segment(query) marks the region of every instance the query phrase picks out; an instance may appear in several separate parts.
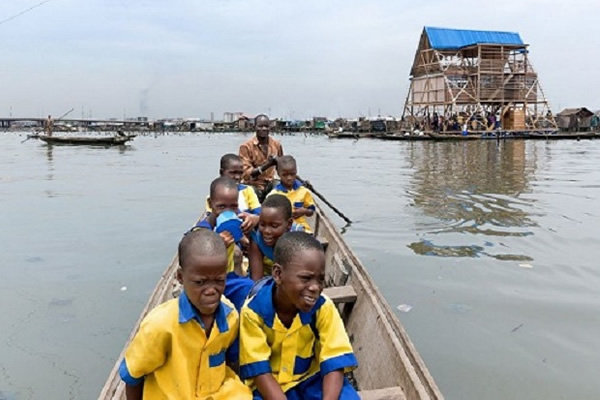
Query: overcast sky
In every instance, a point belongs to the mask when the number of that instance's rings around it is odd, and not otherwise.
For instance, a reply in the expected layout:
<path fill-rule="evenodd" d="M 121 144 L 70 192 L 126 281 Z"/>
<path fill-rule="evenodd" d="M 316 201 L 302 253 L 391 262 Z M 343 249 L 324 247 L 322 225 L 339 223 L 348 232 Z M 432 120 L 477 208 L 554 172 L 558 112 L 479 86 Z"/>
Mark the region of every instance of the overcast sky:
<path fill-rule="evenodd" d="M 519 32 L 523 40 L 530 45 L 530 58 L 553 110 L 578 106 L 600 109 L 599 53 L 600 22 L 600 0 L 549 1 L 505 0 L 501 2 L 448 1 L 318 0 L 289 1 L 229 0 L 215 1 L 187 0 L 50 0 L 20 16 L 0 24 L 0 116 L 42 116 L 50 113 L 57 116 L 75 107 L 72 116 L 115 117 L 196 117 L 221 119 L 224 111 L 242 111 L 251 116 L 262 112 L 285 118 L 305 118 L 313 116 L 344 117 L 387 115 L 400 116 L 409 84 L 409 71 L 423 26 L 430 26 Z M 0 0 L 0 22 L 38 4 L 42 0 Z"/>

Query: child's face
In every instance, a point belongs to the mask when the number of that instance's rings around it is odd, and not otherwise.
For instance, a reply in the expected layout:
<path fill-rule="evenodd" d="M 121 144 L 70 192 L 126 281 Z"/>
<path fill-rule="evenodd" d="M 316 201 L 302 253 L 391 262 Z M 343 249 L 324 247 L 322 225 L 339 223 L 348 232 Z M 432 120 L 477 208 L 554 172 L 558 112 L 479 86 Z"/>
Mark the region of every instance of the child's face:
<path fill-rule="evenodd" d="M 285 219 L 283 211 L 277 208 L 267 207 L 261 209 L 261 212 L 258 227 L 260 233 L 261 233 L 264 243 L 269 246 L 274 246 L 279 238 L 290 229 L 292 223 L 292 219 Z"/>
<path fill-rule="evenodd" d="M 234 180 L 239 184 L 241 182 L 241 178 L 243 173 L 243 165 L 241 161 L 234 160 L 236 161 L 230 161 L 228 166 L 227 167 L 227 168 L 221 170 L 221 174 L 222 176 L 226 176 Z"/>
<path fill-rule="evenodd" d="M 280 178 L 282 185 L 287 188 L 291 189 L 296 179 L 297 174 L 297 170 L 296 166 L 285 166 L 278 169 L 278 174 Z"/>
<path fill-rule="evenodd" d="M 302 312 L 306 312 L 310 311 L 317 301 L 324 287 L 325 273 L 325 259 L 324 252 L 314 249 L 306 249 L 297 253 L 287 265 L 283 266 L 275 264 L 273 268 L 273 277 L 279 288 L 296 308 Z"/>
<path fill-rule="evenodd" d="M 227 259 L 226 255 L 214 256 L 198 256 L 190 255 L 186 261 L 186 266 L 177 270 L 177 279 L 183 285 L 184 290 L 190 301 L 201 315 L 213 315 L 218 306 L 225 287 L 225 283 L 227 267 Z"/>
<path fill-rule="evenodd" d="M 238 209 L 238 191 L 239 190 L 222 186 L 218 186 L 215 190 L 214 196 L 209 199 L 210 205 L 215 218 L 219 216 L 223 212 L 229 210 L 237 213 Z"/>

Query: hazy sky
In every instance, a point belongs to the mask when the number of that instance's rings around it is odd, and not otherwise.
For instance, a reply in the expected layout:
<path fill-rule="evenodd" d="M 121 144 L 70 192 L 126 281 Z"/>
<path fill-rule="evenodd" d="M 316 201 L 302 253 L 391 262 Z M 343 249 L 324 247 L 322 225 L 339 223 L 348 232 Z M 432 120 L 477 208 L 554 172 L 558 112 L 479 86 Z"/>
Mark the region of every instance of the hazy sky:
<path fill-rule="evenodd" d="M 241 111 L 251 115 L 263 112 L 286 118 L 304 118 L 314 116 L 401 115 L 409 83 L 409 71 L 423 26 L 432 26 L 519 32 L 523 40 L 530 45 L 530 57 L 553 109 L 582 105 L 595 110 L 600 108 L 599 53 L 600 22 L 600 0 L 549 1 L 505 0 L 501 2 L 445 1 L 321 0 L 285 1 L 232 0 L 228 1 L 140 0 L 49 0 L 35 9 L 0 25 L 0 116 L 42 116 L 50 113 L 56 116 L 75 107 L 71 116 L 116 117 L 210 117 L 212 111 L 218 120 L 227 111 Z M 0 22 L 38 4 L 42 0 L 0 0 Z"/>

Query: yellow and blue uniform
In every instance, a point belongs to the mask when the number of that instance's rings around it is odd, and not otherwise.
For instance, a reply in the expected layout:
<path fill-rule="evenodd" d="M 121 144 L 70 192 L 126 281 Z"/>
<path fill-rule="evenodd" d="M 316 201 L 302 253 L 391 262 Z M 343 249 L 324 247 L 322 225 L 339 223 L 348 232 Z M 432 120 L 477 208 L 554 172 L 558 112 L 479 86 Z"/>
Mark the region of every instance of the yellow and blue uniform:
<path fill-rule="evenodd" d="M 313 197 L 309 190 L 298 180 L 295 180 L 291 189 L 287 189 L 279 182 L 268 195 L 279 194 L 286 196 L 290 200 L 293 209 L 299 208 L 303 207 L 314 211 L 316 209 Z M 293 220 L 297 223 L 304 226 L 305 232 L 312 233 L 312 232 L 305 216 L 301 216 Z"/>
<path fill-rule="evenodd" d="M 272 267 L 274 263 L 274 246 L 270 246 L 265 243 L 262 235 L 259 230 L 253 230 L 250 235 L 251 240 L 256 243 L 263 256 L 263 266 L 264 276 L 272 276 Z M 305 231 L 305 227 L 299 224 L 293 223 L 289 231 Z"/>
<path fill-rule="evenodd" d="M 240 322 L 240 377 L 250 380 L 259 375 L 271 373 L 281 387 L 288 399 L 303 399 L 310 393 L 311 398 L 322 398 L 322 379 L 327 373 L 338 370 L 349 372 L 358 365 L 342 321 L 334 304 L 327 296 L 321 295 L 312 309 L 308 312 L 298 312 L 289 329 L 278 318 L 273 301 L 273 291 L 275 287 L 273 279 L 268 279 L 262 288 L 244 304 L 241 311 Z M 344 383 L 339 399 L 357 399 L 360 397 L 345 378 Z M 256 389 L 253 398 L 262 398 Z M 257 389 L 251 380 L 252 388 Z"/>
<path fill-rule="evenodd" d="M 121 379 L 130 385 L 144 384 L 143 395 L 144 400 L 163 399 L 248 399 L 252 398 L 250 390 L 226 364 L 226 352 L 237 337 L 239 325 L 238 313 L 226 299 L 222 299 L 215 313 L 213 326 L 208 338 L 200 317 L 184 292 L 179 298 L 170 300 L 158 306 L 149 313 L 143 321 L 138 332 L 128 347 L 119 369 Z"/>
<path fill-rule="evenodd" d="M 255 192 L 253 188 L 249 186 L 241 184 L 238 184 L 238 207 L 241 212 L 247 212 L 251 214 L 260 215 L 261 205 Z M 213 212 L 208 202 L 209 196 L 207 196 L 205 206 L 206 212 L 208 213 Z"/>
<path fill-rule="evenodd" d="M 234 273 L 234 254 L 236 243 L 231 243 L 227 248 L 227 258 L 228 262 L 227 265 L 227 273 Z M 207 216 L 205 218 L 197 222 L 195 226 L 191 228 L 191 231 L 202 229 L 206 229 L 214 231 L 216 227 L 212 226 L 209 221 Z"/>

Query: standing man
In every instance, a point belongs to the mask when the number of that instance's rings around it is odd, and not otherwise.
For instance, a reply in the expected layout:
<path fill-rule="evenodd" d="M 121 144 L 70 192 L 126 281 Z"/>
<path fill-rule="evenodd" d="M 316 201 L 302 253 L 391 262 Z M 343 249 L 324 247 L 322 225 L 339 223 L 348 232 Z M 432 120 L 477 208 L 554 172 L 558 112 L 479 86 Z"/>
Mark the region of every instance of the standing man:
<path fill-rule="evenodd" d="M 48 136 L 52 136 L 53 126 L 53 120 L 50 114 L 44 123 L 44 130 L 46 135 Z"/>
<path fill-rule="evenodd" d="M 256 135 L 245 142 L 240 146 L 239 155 L 243 163 L 243 168 L 242 183 L 253 186 L 260 201 L 262 202 L 271 189 L 275 172 L 276 158 L 283 155 L 283 149 L 279 141 L 269 136 L 270 130 L 270 120 L 266 115 L 262 114 L 255 118 Z"/>

